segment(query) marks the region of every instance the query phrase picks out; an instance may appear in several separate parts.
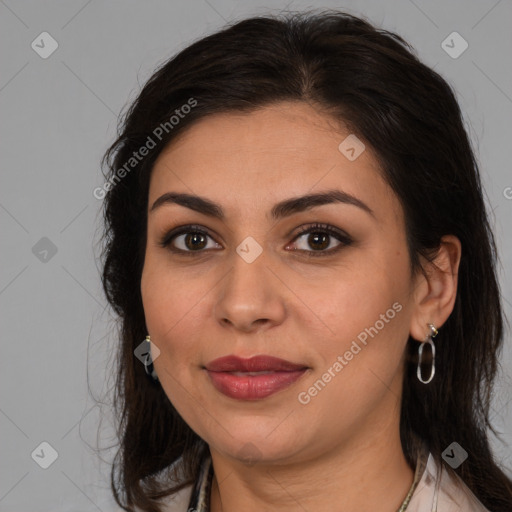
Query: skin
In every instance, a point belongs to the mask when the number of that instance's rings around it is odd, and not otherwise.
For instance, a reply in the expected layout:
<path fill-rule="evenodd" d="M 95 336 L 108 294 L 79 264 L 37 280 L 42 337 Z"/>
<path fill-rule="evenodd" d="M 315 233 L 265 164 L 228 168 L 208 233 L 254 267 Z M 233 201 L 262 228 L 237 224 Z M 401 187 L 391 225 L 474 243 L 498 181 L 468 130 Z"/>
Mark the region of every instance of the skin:
<path fill-rule="evenodd" d="M 349 161 L 337 148 L 349 133 L 307 103 L 284 102 L 249 113 L 216 114 L 197 122 L 162 152 L 154 166 L 150 184 L 148 210 L 157 198 L 169 191 L 201 195 L 221 205 L 227 217 L 221 221 L 176 204 L 165 204 L 148 213 L 148 234 L 141 288 L 147 327 L 153 343 L 162 351 L 153 363 L 165 392 L 188 425 L 210 446 L 215 474 L 211 495 L 211 511 L 338 510 L 349 511 L 374 510 L 394 512 L 401 505 L 413 481 L 413 470 L 406 462 L 398 435 L 404 354 L 408 336 L 424 342 L 431 322 L 439 329 L 454 308 L 461 248 L 457 237 L 445 236 L 436 262 L 438 268 L 428 267 L 428 277 L 410 272 L 401 203 L 380 175 L 377 160 L 369 146 L 355 161 Z M 213 359 L 230 354 L 247 357 L 265 353 L 310 367 L 295 384 L 264 399 L 252 401 L 230 399 L 214 389 L 203 366 Z M 353 205 L 338 203 L 318 206 L 276 221 L 270 218 L 270 209 L 281 200 L 336 188 L 351 194 L 370 206 L 374 216 Z M 309 389 L 349 348 L 363 330 L 374 325 L 397 302 L 403 307 L 378 332 L 308 404 L 299 403 L 298 394 Z M 190 223 L 200 225 L 211 233 L 200 250 L 191 256 L 175 254 L 158 243 L 172 228 Z M 306 252 L 320 252 L 309 234 L 298 235 L 297 228 L 319 222 L 345 231 L 354 241 L 348 246 L 330 235 L 321 256 L 308 258 Z M 248 264 L 235 250 L 250 235 L 264 250 L 256 260 Z M 182 235 L 174 239 L 174 246 L 192 252 L 195 246 Z M 340 245 L 342 250 L 328 254 L 329 250 Z M 245 460 L 250 451 L 254 459 Z"/>

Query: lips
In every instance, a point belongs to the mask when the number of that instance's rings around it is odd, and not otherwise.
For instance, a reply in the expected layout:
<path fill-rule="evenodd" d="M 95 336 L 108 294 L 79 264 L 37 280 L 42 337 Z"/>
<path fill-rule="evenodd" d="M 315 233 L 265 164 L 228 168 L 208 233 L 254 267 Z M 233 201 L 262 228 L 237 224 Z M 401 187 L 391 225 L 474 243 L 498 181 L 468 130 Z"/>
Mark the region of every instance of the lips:
<path fill-rule="evenodd" d="M 219 372 L 262 372 L 267 371 L 271 372 L 286 371 L 294 371 L 308 368 L 304 365 L 295 364 L 282 359 L 270 356 L 256 356 L 246 359 L 231 355 L 213 360 L 205 366 L 208 371 Z"/>
<path fill-rule="evenodd" d="M 227 356 L 215 360 L 207 364 L 205 368 L 210 378 L 210 381 L 216 389 L 228 397 L 243 400 L 255 400 L 267 397 L 291 385 L 301 377 L 308 370 L 307 366 L 293 363 L 282 359 L 269 356 L 257 356 L 247 359 L 240 358 L 236 356 Z"/>

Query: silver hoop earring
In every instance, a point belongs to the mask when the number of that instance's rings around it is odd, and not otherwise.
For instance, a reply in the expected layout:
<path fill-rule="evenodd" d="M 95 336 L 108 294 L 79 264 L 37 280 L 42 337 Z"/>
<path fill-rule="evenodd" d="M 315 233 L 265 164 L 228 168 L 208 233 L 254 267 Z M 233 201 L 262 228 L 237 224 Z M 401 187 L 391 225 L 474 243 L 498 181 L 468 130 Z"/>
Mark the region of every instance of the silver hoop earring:
<path fill-rule="evenodd" d="M 145 340 L 146 342 L 146 348 L 145 352 L 147 352 L 146 356 L 144 359 L 144 365 L 146 374 L 150 376 L 153 380 L 157 382 L 159 380 L 153 365 L 153 361 L 151 355 L 151 341 L 149 335 L 147 335 Z"/>
<path fill-rule="evenodd" d="M 431 382 L 435 374 L 435 346 L 433 342 L 433 338 L 437 337 L 438 331 L 433 324 L 429 323 L 428 326 L 430 328 L 430 332 L 427 336 L 425 342 L 420 343 L 418 351 L 418 357 L 417 376 L 418 380 L 424 384 L 427 384 Z M 423 349 L 426 342 L 431 346 L 432 354 L 432 359 L 431 372 L 428 380 L 424 380 L 421 374 L 421 366 Z"/>

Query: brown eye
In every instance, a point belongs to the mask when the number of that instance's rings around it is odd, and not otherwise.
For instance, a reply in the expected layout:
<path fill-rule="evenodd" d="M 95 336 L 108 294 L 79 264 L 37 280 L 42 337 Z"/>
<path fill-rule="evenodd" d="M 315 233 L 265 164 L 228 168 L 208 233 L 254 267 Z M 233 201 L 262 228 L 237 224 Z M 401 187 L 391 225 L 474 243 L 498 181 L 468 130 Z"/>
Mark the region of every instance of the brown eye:
<path fill-rule="evenodd" d="M 196 250 L 204 248 L 206 245 L 206 238 L 207 238 L 204 234 L 200 233 L 187 233 L 183 241 L 186 247 L 192 250 Z"/>
<path fill-rule="evenodd" d="M 207 232 L 202 229 L 191 226 L 185 226 L 168 232 L 161 241 L 159 246 L 166 247 L 173 252 L 187 254 L 205 252 L 203 249 L 219 248 L 220 247 Z M 208 247 L 208 239 L 212 240 L 213 244 Z"/>
<path fill-rule="evenodd" d="M 310 256 L 326 256 L 336 252 L 345 246 L 352 244 L 352 239 L 345 233 L 331 226 L 324 224 L 315 224 L 315 225 L 304 227 L 301 231 L 299 235 L 295 237 L 293 245 L 297 245 L 295 241 L 304 238 L 304 242 L 302 243 L 302 247 L 295 247 L 295 250 L 302 252 Z M 326 250 L 332 243 L 334 238 L 339 243 L 328 250 Z"/>
<path fill-rule="evenodd" d="M 313 232 L 309 234 L 307 239 L 308 243 L 313 249 L 318 250 L 322 250 L 328 247 L 331 235 L 319 232 Z"/>

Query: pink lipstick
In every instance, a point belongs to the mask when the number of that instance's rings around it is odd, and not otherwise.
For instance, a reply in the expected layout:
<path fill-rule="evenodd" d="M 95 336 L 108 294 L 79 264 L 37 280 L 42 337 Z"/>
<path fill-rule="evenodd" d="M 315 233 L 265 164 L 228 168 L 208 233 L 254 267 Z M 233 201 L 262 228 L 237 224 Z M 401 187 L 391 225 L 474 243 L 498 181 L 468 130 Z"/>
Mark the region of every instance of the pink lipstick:
<path fill-rule="evenodd" d="M 293 363 L 282 359 L 269 356 L 261 355 L 246 359 L 232 355 L 216 359 L 207 364 L 205 368 L 215 388 L 228 397 L 243 400 L 255 400 L 267 397 L 289 386 L 299 379 L 308 370 L 307 366 Z"/>

